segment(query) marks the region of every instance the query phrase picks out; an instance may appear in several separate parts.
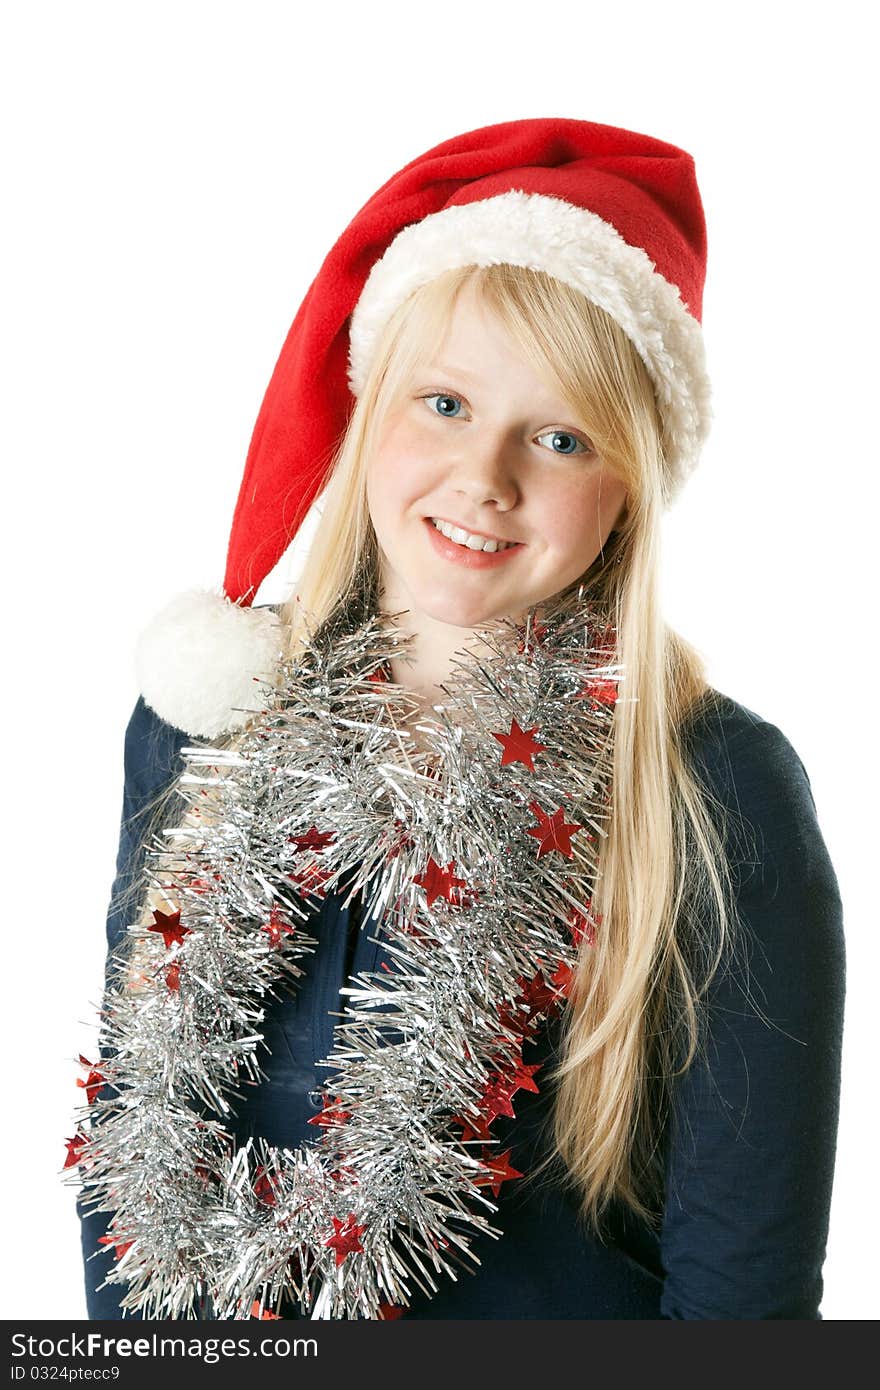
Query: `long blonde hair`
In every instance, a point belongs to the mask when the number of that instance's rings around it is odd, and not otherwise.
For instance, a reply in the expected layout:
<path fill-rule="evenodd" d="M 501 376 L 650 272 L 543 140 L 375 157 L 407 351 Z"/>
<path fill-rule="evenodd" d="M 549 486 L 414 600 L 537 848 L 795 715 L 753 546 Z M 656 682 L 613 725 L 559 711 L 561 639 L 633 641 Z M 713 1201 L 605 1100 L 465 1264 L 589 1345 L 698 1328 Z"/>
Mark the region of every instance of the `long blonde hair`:
<path fill-rule="evenodd" d="M 602 1214 L 612 1201 L 622 1202 L 643 1220 L 659 1222 L 662 1202 L 662 1134 L 668 1114 L 672 1078 L 692 1065 L 700 1050 L 700 1003 L 721 961 L 734 919 L 722 813 L 689 762 L 683 742 L 686 722 L 701 701 L 713 698 L 700 656 L 662 618 L 659 597 L 660 524 L 668 487 L 661 426 L 649 374 L 628 337 L 606 313 L 547 272 L 501 264 L 450 270 L 418 289 L 393 313 L 377 343 L 370 373 L 336 450 L 323 496 L 321 516 L 294 594 L 279 611 L 292 657 L 307 642 L 310 631 L 366 581 L 376 588 L 380 555 L 367 508 L 365 464 L 386 414 L 401 398 L 413 369 L 439 346 L 459 292 L 470 283 L 534 366 L 568 402 L 601 454 L 627 485 L 626 515 L 584 577 L 587 601 L 615 624 L 628 695 L 615 706 L 612 810 L 592 906 L 602 920 L 594 944 L 581 947 L 576 989 L 565 1012 L 559 1059 L 549 1078 L 555 1090 L 551 1152 L 532 1179 L 553 1161 L 576 1192 L 583 1223 L 598 1233 Z"/>

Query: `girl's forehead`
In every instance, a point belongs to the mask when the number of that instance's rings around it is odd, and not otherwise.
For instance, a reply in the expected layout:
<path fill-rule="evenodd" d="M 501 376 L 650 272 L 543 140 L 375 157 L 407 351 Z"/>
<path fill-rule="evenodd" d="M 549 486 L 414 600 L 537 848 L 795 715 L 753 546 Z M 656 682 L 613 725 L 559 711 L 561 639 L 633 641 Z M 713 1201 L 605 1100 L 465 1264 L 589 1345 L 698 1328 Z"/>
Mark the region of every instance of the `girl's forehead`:
<path fill-rule="evenodd" d="M 502 361 L 506 368 L 521 372 L 537 380 L 539 374 L 513 333 L 498 314 L 487 308 L 485 313 L 456 315 L 457 306 L 453 306 L 443 325 L 417 343 L 411 359 L 416 370 L 427 369 L 455 374 L 464 381 L 476 386 L 484 385 L 497 376 L 498 360 Z"/>

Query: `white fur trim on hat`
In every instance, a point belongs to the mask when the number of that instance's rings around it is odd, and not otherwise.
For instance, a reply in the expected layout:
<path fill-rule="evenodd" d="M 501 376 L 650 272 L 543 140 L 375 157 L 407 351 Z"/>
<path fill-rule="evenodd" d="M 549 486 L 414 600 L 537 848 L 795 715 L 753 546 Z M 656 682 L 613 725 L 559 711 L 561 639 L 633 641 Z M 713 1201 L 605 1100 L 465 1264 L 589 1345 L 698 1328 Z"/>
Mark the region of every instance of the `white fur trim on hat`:
<path fill-rule="evenodd" d="M 595 213 L 556 197 L 514 190 L 476 202 L 450 206 L 402 229 L 371 269 L 350 323 L 349 382 L 355 397 L 363 390 L 379 333 L 395 309 L 417 288 L 447 270 L 473 264 L 509 263 L 543 270 L 576 289 L 607 312 L 630 337 L 651 375 L 664 423 L 664 443 L 671 474 L 670 498 L 693 471 L 711 422 L 710 385 L 705 367 L 702 328 L 683 302 L 678 289 L 658 272 L 644 249 L 628 244 L 613 226 Z"/>
<path fill-rule="evenodd" d="M 222 592 L 191 590 L 176 597 L 153 619 L 137 640 L 135 666 L 139 687 L 146 703 L 166 722 L 198 738 L 211 739 L 244 726 L 250 714 L 265 708 L 269 688 L 262 682 L 274 679 L 281 653 L 281 620 L 271 608 L 248 608 L 232 603 Z"/>

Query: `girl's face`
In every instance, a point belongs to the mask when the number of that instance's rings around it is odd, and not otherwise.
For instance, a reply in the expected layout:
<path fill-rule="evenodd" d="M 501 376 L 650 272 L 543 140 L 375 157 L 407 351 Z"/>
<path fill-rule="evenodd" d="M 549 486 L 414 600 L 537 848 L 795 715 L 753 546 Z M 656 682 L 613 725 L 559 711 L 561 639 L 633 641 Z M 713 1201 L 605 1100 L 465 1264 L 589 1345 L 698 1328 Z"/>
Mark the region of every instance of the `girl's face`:
<path fill-rule="evenodd" d="M 507 333 L 467 286 L 458 298 L 447 334 L 434 360 L 414 373 L 402 401 L 382 422 L 366 477 L 369 510 L 380 548 L 385 608 L 468 629 L 492 618 L 520 618 L 527 608 L 556 594 L 584 573 L 600 552 L 625 504 L 625 487 L 595 451 L 580 422 L 526 362 Z"/>

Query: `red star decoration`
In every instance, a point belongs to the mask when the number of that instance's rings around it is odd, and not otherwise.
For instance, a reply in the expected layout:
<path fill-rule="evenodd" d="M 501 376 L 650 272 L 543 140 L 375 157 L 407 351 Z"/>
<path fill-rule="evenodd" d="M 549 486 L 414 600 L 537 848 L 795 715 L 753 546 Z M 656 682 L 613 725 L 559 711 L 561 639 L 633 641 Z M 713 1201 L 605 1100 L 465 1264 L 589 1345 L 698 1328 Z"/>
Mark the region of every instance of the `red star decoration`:
<path fill-rule="evenodd" d="M 542 973 L 539 969 L 530 981 L 521 980 L 522 990 L 521 997 L 528 1008 L 530 1020 L 539 1014 L 544 1013 L 558 1004 L 558 994 L 546 981 Z"/>
<path fill-rule="evenodd" d="M 618 699 L 618 690 L 616 681 L 607 679 L 595 678 L 587 681 L 578 693 L 575 698 L 580 699 L 590 699 L 598 703 L 611 706 L 615 705 Z"/>
<path fill-rule="evenodd" d="M 476 1180 L 478 1185 L 489 1186 L 496 1198 L 500 1195 L 501 1183 L 523 1176 L 521 1172 L 512 1167 L 509 1162 L 512 1150 L 508 1149 L 504 1154 L 496 1154 L 490 1149 L 484 1148 L 481 1155 L 481 1161 L 488 1172 Z"/>
<path fill-rule="evenodd" d="M 405 1311 L 405 1307 L 383 1302 L 378 1305 L 378 1309 L 379 1315 L 382 1320 L 396 1320 L 403 1316 Z"/>
<path fill-rule="evenodd" d="M 258 1166 L 254 1176 L 253 1191 L 258 1200 L 265 1205 L 273 1206 L 277 1203 L 274 1180 L 263 1166 Z"/>
<path fill-rule="evenodd" d="M 360 1242 L 360 1237 L 366 1229 L 365 1225 L 356 1225 L 355 1213 L 350 1213 L 344 1222 L 334 1216 L 332 1220 L 334 1228 L 334 1235 L 324 1242 L 325 1246 L 335 1251 L 337 1269 L 341 1265 L 349 1254 L 362 1252 L 364 1248 Z"/>
<path fill-rule="evenodd" d="M 86 1089 L 87 1103 L 91 1105 L 99 1093 L 106 1079 L 101 1072 L 94 1067 L 84 1056 L 80 1055 L 79 1060 L 80 1064 L 89 1070 L 86 1079 L 76 1078 L 77 1086 Z"/>
<path fill-rule="evenodd" d="M 539 841 L 537 859 L 554 850 L 572 859 L 571 840 L 574 834 L 583 829 L 580 824 L 564 822 L 564 811 L 560 808 L 550 816 L 534 801 L 529 808 L 539 821 L 538 826 L 527 829 L 526 833 Z"/>
<path fill-rule="evenodd" d="M 269 936 L 272 947 L 277 948 L 281 945 L 284 935 L 295 935 L 295 928 L 287 920 L 279 909 L 273 905 L 270 914 L 269 921 L 262 926 L 261 930 Z"/>
<path fill-rule="evenodd" d="M 263 1320 L 280 1320 L 279 1314 L 275 1313 L 268 1309 L 261 1311 L 260 1302 L 256 1300 L 252 1303 L 251 1310 L 251 1318 Z"/>
<path fill-rule="evenodd" d="M 522 1035 L 515 1040 L 505 1036 L 499 1035 L 493 1040 L 496 1044 L 496 1049 L 492 1057 L 492 1061 L 496 1070 L 501 1073 L 506 1072 L 512 1064 L 521 1059 Z"/>
<path fill-rule="evenodd" d="M 350 1113 L 343 1110 L 340 1099 L 336 1097 L 334 1101 L 326 1100 L 320 1113 L 308 1120 L 308 1124 L 324 1127 L 345 1124 L 350 1117 Z"/>
<path fill-rule="evenodd" d="M 518 762 L 524 764 L 529 771 L 534 771 L 534 757 L 546 748 L 532 737 L 538 732 L 539 724 L 527 730 L 523 730 L 514 717 L 511 722 L 511 728 L 508 734 L 493 731 L 492 736 L 502 744 L 503 750 L 501 761 L 501 767 Z"/>
<path fill-rule="evenodd" d="M 520 1042 L 534 1031 L 534 1026 L 529 1015 L 522 1010 L 513 1006 L 503 1005 L 499 1012 L 499 1022 L 506 1028 L 518 1035 Z M 510 1046 L 510 1040 L 503 1035 L 499 1037 L 499 1042 L 504 1046 Z"/>
<path fill-rule="evenodd" d="M 123 1241 L 116 1238 L 110 1233 L 98 1238 L 97 1243 L 103 1245 L 114 1248 L 114 1257 L 117 1261 L 121 1259 L 127 1251 L 131 1248 L 133 1241 Z"/>
<path fill-rule="evenodd" d="M 165 976 L 167 987 L 174 992 L 179 992 L 180 965 L 175 959 L 169 967 Z"/>
<path fill-rule="evenodd" d="M 470 888 L 460 894 L 458 900 L 458 906 L 463 909 L 471 909 L 479 900 L 480 895 L 478 890 Z"/>
<path fill-rule="evenodd" d="M 579 946 L 583 940 L 591 947 L 595 945 L 596 935 L 596 927 L 590 917 L 576 909 L 572 909 L 567 920 L 574 944 Z M 597 916 L 597 921 L 601 921 L 601 917 Z"/>
<path fill-rule="evenodd" d="M 534 1080 L 534 1074 L 541 1069 L 542 1063 L 527 1065 L 521 1062 L 517 1067 L 512 1079 L 515 1090 L 522 1089 L 538 1094 L 540 1089 Z"/>
<path fill-rule="evenodd" d="M 474 1120 L 461 1116 L 454 1116 L 452 1122 L 462 1126 L 461 1142 L 465 1143 L 477 1138 L 484 1142 L 491 1139 L 489 1121 L 483 1117 Z"/>
<path fill-rule="evenodd" d="M 72 1138 L 65 1140 L 68 1150 L 64 1165 L 64 1170 L 77 1164 L 82 1158 L 84 1148 L 88 1145 L 89 1141 L 88 1135 L 79 1132 Z"/>
<path fill-rule="evenodd" d="M 503 1115 L 511 1118 L 515 1117 L 512 1100 L 518 1088 L 512 1081 L 498 1078 L 486 1084 L 481 1100 L 481 1107 L 489 1124 L 496 1118 Z"/>
<path fill-rule="evenodd" d="M 427 869 L 421 874 L 413 877 L 413 882 L 425 889 L 429 908 L 439 896 L 453 904 L 456 900 L 456 889 L 466 887 L 466 880 L 454 877 L 455 861 L 450 861 L 444 869 L 434 861 L 433 857 L 429 857 Z"/>
<path fill-rule="evenodd" d="M 321 870 L 315 865 L 309 865 L 306 869 L 297 873 L 288 874 L 289 879 L 298 886 L 301 892 L 305 895 L 312 893 L 324 897 L 323 886 L 332 875 L 328 872 Z"/>
<path fill-rule="evenodd" d="M 557 993 L 569 998 L 573 991 L 576 980 L 576 973 L 573 967 L 561 961 L 551 979 L 553 985 Z"/>
<path fill-rule="evenodd" d="M 298 836 L 288 836 L 289 841 L 295 844 L 298 850 L 307 849 L 319 854 L 334 841 L 335 837 L 332 833 L 318 831 L 317 827 L 313 825 L 305 834 Z"/>
<path fill-rule="evenodd" d="M 153 912 L 154 923 L 149 926 L 148 930 L 152 932 L 158 932 L 162 934 L 166 951 L 173 945 L 182 943 L 184 937 L 190 929 L 181 925 L 180 919 L 181 914 L 179 909 L 173 913 L 166 914 L 156 908 Z"/>

